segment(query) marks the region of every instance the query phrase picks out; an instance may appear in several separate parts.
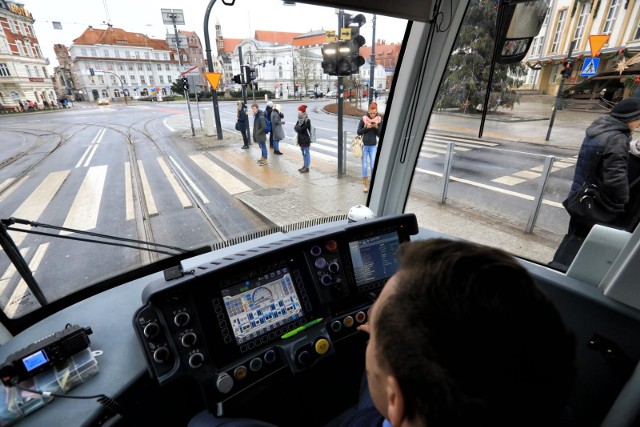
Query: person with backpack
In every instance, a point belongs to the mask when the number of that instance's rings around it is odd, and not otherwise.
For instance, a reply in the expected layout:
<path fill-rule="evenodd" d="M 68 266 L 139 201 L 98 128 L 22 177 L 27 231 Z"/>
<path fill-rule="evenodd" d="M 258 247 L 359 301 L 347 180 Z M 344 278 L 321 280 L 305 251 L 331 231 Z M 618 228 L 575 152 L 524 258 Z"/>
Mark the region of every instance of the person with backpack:
<path fill-rule="evenodd" d="M 294 128 L 297 134 L 297 144 L 300 147 L 303 159 L 303 167 L 297 170 L 301 173 L 308 173 L 310 164 L 310 152 L 311 136 L 310 134 L 311 122 L 306 113 L 307 106 L 303 104 L 298 107 L 298 119 Z"/>
<path fill-rule="evenodd" d="M 263 111 L 259 109 L 258 103 L 253 103 L 251 109 L 254 115 L 253 136 L 253 141 L 258 143 L 261 150 L 262 157 L 256 162 L 261 166 L 268 165 L 268 154 L 266 146 L 266 122 Z"/>
<path fill-rule="evenodd" d="M 282 155 L 283 153 L 279 151 L 279 142 L 285 138 L 284 129 L 283 127 L 284 121 L 282 121 L 282 115 L 280 112 L 281 108 L 280 104 L 274 104 L 273 109 L 271 115 L 271 121 L 272 131 L 270 134 L 273 140 L 274 155 Z"/>
<path fill-rule="evenodd" d="M 368 114 L 362 117 L 358 125 L 357 134 L 363 136 L 363 153 L 361 158 L 362 166 L 363 192 L 368 193 L 369 187 L 368 168 L 373 173 L 377 147 L 377 139 L 380 135 L 382 124 L 382 118 L 378 114 L 376 101 L 371 103 L 368 109 Z"/>

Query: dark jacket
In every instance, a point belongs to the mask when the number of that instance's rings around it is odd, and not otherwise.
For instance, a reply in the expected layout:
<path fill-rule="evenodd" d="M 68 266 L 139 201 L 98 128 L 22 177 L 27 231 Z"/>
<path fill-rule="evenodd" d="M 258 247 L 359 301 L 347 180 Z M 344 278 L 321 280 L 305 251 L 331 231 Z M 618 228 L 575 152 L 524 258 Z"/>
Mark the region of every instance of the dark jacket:
<path fill-rule="evenodd" d="M 365 127 L 364 120 L 361 118 L 358 125 L 357 134 L 359 135 L 363 135 L 363 142 L 365 146 L 375 146 L 377 143 L 377 139 L 380 135 L 381 130 L 382 126 L 382 121 L 378 124 L 377 128 L 369 128 Z"/>
<path fill-rule="evenodd" d="M 311 143 L 310 134 L 309 136 L 310 128 L 310 119 L 306 118 L 306 119 L 301 125 L 299 121 L 297 121 L 293 129 L 297 132 L 298 136 L 298 145 L 301 147 L 309 147 Z"/>
<path fill-rule="evenodd" d="M 241 132 L 245 132 L 247 128 L 248 122 L 248 118 L 246 110 L 247 109 L 243 106 L 239 112 L 238 110 L 237 117 L 237 126 L 236 130 L 240 131 Z"/>
<path fill-rule="evenodd" d="M 587 179 L 601 187 L 612 202 L 625 205 L 629 202 L 629 191 L 628 172 L 630 131 L 626 123 L 610 116 L 604 116 L 597 119 L 587 128 L 585 137 L 581 146 L 579 153 L 569 197 L 579 189 Z"/>
<path fill-rule="evenodd" d="M 263 114 L 262 110 L 258 110 L 255 115 L 254 120 L 253 133 L 252 138 L 254 142 L 266 142 L 266 123 Z"/>

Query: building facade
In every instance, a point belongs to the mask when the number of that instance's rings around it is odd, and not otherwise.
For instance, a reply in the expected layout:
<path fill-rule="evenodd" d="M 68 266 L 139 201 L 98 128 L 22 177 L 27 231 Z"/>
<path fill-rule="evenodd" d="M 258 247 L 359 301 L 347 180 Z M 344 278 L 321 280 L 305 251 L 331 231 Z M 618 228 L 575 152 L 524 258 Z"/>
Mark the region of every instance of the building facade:
<path fill-rule="evenodd" d="M 109 25 L 105 30 L 88 27 L 80 37 L 76 38 L 68 49 L 57 47 L 60 66 L 68 69 L 73 81 L 73 96 L 78 101 L 93 101 L 100 98 L 115 99 L 123 97 L 125 92 L 130 96 L 137 97 L 151 96 L 156 94 L 167 95 L 171 93 L 171 85 L 180 76 L 181 70 L 175 57 L 175 51 L 171 50 L 165 40 L 155 39 L 139 33 L 132 33 Z"/>
<path fill-rule="evenodd" d="M 601 95 L 611 102 L 631 92 L 638 85 L 633 83 L 636 75 L 640 75 L 640 69 L 631 65 L 640 58 L 631 59 L 640 53 L 640 2 L 624 0 L 552 0 L 546 19 L 540 32 L 533 42 L 524 63 L 528 67 L 522 88 L 533 90 L 542 94 L 557 94 L 562 78 L 561 72 L 566 65 L 565 59 L 570 57 L 574 60 L 571 75 L 563 81 L 563 88 L 575 92 L 588 92 Z M 606 35 L 608 39 L 594 61 L 590 39 L 590 35 Z M 597 69 L 590 69 L 596 63 Z"/>
<path fill-rule="evenodd" d="M 26 100 L 35 102 L 38 108 L 55 105 L 57 97 L 54 91 L 53 84 L 46 67 L 50 61 L 43 57 L 38 40 L 33 28 L 34 19 L 32 15 L 21 3 L 5 0 L 0 0 L 0 23 L 2 27 L 0 34 L 0 102 L 2 110 L 20 110 L 20 101 L 25 105 Z"/>

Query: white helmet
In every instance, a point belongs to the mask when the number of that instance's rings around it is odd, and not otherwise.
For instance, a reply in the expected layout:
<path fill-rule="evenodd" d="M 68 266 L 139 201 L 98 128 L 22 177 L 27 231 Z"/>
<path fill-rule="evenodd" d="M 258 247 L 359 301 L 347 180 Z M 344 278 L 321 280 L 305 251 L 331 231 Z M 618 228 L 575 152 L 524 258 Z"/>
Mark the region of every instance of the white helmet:
<path fill-rule="evenodd" d="M 358 222 L 369 219 L 375 218 L 375 215 L 371 209 L 366 206 L 362 205 L 356 205 L 350 208 L 347 216 L 348 222 Z"/>

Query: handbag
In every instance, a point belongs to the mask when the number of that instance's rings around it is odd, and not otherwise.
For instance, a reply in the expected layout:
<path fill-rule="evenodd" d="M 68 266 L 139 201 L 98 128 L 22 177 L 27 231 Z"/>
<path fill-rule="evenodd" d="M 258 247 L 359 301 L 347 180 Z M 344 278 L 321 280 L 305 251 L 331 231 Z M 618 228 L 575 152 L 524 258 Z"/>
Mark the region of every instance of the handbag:
<path fill-rule="evenodd" d="M 363 154 L 363 147 L 364 145 L 363 140 L 363 136 L 361 135 L 356 135 L 353 139 L 350 146 L 350 150 L 353 155 L 357 158 L 361 158 Z"/>
<path fill-rule="evenodd" d="M 241 131 L 241 127 L 240 122 L 236 122 L 235 126 L 235 130 L 237 131 Z"/>
<path fill-rule="evenodd" d="M 293 139 L 294 144 L 297 146 L 299 146 L 298 139 L 298 134 L 296 131 L 296 134 L 294 138 Z"/>
<path fill-rule="evenodd" d="M 590 227 L 596 224 L 611 224 L 615 222 L 624 211 L 624 205 L 613 203 L 596 184 L 585 182 L 581 188 L 563 202 L 563 205 L 572 218 L 586 226 Z"/>

